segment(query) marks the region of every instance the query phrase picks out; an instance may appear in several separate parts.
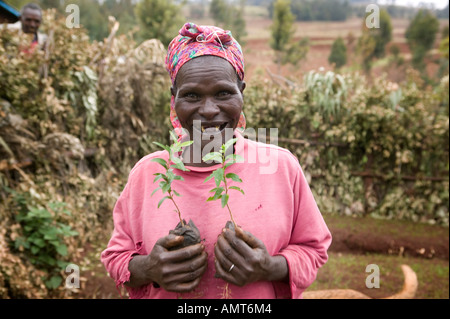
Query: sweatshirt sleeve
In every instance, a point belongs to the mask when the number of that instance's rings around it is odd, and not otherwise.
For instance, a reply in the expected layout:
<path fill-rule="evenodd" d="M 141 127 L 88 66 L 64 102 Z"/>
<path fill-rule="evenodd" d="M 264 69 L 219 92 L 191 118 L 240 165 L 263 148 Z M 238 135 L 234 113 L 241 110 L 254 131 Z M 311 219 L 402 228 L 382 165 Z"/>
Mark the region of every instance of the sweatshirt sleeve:
<path fill-rule="evenodd" d="M 292 232 L 289 244 L 278 255 L 284 256 L 287 261 L 289 272 L 289 279 L 290 297 L 295 299 L 301 298 L 303 291 L 307 288 L 314 282 L 319 268 L 326 263 L 328 258 L 327 251 L 331 243 L 331 234 L 323 219 L 303 172 L 300 167 L 293 188 L 295 200 L 294 205 L 295 209 Z"/>
<path fill-rule="evenodd" d="M 132 231 L 129 223 L 128 212 L 128 189 L 127 185 L 117 201 L 113 211 L 114 229 L 110 240 L 106 248 L 101 255 L 101 260 L 110 276 L 115 280 L 116 287 L 120 287 L 130 279 L 130 273 L 128 269 L 128 265 L 133 256 L 140 253 L 142 242 L 135 242 L 132 237 Z"/>

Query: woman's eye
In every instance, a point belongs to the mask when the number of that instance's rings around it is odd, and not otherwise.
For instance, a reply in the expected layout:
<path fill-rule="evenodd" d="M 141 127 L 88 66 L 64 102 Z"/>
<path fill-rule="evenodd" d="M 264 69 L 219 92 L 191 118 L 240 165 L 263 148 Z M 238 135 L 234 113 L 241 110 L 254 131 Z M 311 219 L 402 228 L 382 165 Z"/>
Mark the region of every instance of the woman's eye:
<path fill-rule="evenodd" d="M 184 96 L 185 98 L 190 99 L 197 99 L 198 97 L 198 95 L 194 93 L 186 93 Z"/>
<path fill-rule="evenodd" d="M 230 93 L 232 92 L 227 91 L 222 91 L 218 93 L 218 96 L 221 97 L 227 97 L 232 94 Z"/>

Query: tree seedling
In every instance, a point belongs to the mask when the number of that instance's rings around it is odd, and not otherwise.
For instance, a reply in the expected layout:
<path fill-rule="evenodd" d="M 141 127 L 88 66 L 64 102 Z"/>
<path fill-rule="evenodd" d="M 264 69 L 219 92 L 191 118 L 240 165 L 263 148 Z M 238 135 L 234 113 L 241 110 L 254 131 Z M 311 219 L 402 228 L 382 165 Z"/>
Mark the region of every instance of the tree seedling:
<path fill-rule="evenodd" d="M 230 180 L 237 182 L 242 182 L 241 178 L 236 173 L 226 173 L 227 168 L 241 159 L 241 155 L 233 154 L 226 155 L 227 149 L 237 142 L 237 138 L 231 139 L 221 146 L 220 152 L 213 152 L 206 154 L 203 158 L 203 162 L 212 161 L 219 162 L 222 166 L 213 171 L 211 175 L 206 178 L 204 182 L 214 179 L 216 187 L 209 191 L 215 194 L 207 199 L 207 201 L 219 200 L 220 198 L 222 208 L 227 207 L 231 220 L 235 228 L 237 227 L 230 208 L 228 204 L 229 198 L 229 190 L 235 190 L 244 194 L 243 190 L 237 186 L 230 186 L 229 184 Z"/>
<path fill-rule="evenodd" d="M 184 165 L 181 158 L 176 156 L 182 149 L 184 147 L 191 145 L 193 141 L 180 142 L 172 131 L 170 133 L 174 141 L 171 145 L 167 146 L 157 142 L 152 142 L 169 153 L 169 156 L 167 160 L 160 158 L 155 158 L 150 161 L 160 164 L 166 171 L 162 173 L 155 173 L 154 183 L 159 182 L 158 187 L 151 193 L 152 197 L 159 189 L 166 195 L 158 203 L 158 209 L 166 199 L 170 199 L 175 207 L 175 211 L 178 215 L 180 221 L 174 230 L 169 232 L 177 235 L 184 236 L 184 241 L 181 247 L 183 247 L 200 242 L 200 233 L 191 219 L 187 224 L 183 218 L 182 218 L 180 209 L 175 200 L 175 196 L 179 197 L 182 195 L 173 189 L 172 185 L 175 180 L 184 181 L 183 177 L 175 174 L 174 169 L 177 169 L 183 171 L 189 171 Z M 180 246 L 175 247 L 180 249 Z"/>

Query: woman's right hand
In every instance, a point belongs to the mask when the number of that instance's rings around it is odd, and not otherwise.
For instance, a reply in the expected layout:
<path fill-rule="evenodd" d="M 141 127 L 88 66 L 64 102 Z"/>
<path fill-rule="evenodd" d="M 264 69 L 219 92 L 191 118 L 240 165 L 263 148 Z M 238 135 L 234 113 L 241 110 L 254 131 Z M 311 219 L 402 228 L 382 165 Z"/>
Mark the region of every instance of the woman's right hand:
<path fill-rule="evenodd" d="M 129 268 L 131 275 L 127 286 L 132 287 L 137 287 L 154 282 L 167 291 L 181 293 L 191 291 L 197 287 L 207 267 L 207 254 L 204 250 L 204 245 L 200 243 L 198 244 L 174 250 L 168 250 L 171 248 L 179 245 L 183 240 L 183 236 L 178 236 L 171 234 L 159 239 L 156 243 L 149 255 L 137 255 L 129 262 Z"/>

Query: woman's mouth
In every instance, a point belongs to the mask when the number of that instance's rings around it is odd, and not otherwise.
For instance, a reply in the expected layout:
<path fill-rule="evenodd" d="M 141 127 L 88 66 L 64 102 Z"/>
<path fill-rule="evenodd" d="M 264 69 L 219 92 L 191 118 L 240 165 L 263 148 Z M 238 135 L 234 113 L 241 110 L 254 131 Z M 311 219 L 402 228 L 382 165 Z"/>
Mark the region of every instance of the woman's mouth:
<path fill-rule="evenodd" d="M 224 130 L 228 123 L 224 122 L 226 123 L 211 125 L 207 124 L 201 125 L 201 129 L 202 133 L 210 134 L 214 134 Z"/>
<path fill-rule="evenodd" d="M 208 123 L 206 122 L 194 121 L 193 128 L 197 130 L 197 131 L 201 131 L 202 134 L 209 135 L 221 134 L 228 126 L 228 122 L 214 122 Z M 199 123 L 194 123 L 197 122 Z"/>

